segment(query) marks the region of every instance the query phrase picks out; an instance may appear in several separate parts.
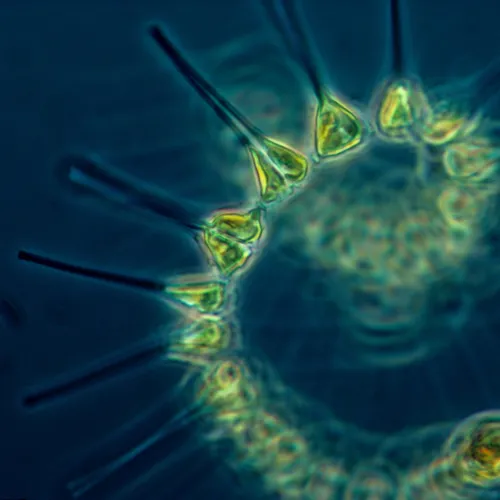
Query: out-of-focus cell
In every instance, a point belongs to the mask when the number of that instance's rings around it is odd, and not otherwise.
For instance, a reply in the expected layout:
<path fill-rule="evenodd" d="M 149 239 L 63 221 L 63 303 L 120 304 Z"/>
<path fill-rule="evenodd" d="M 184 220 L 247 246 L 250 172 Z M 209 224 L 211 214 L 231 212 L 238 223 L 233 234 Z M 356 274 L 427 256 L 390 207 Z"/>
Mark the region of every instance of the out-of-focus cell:
<path fill-rule="evenodd" d="M 253 423 L 246 434 L 236 441 L 237 445 L 241 450 L 240 457 L 249 465 L 256 468 L 266 468 L 272 473 L 281 472 L 283 468 L 300 454 L 304 455 L 307 451 L 307 444 L 300 435 L 292 431 L 288 425 L 282 418 L 275 414 L 264 409 L 257 409 L 253 416 Z"/>
<path fill-rule="evenodd" d="M 219 311 L 226 301 L 226 284 L 222 281 L 214 279 L 213 277 L 202 274 L 203 275 L 190 275 L 181 277 L 179 280 L 171 282 L 165 289 L 167 296 L 171 299 L 185 306 L 196 309 L 202 313 L 213 313 Z"/>
<path fill-rule="evenodd" d="M 213 419 L 218 420 L 217 412 L 223 410 L 233 409 L 238 409 L 251 406 L 258 396 L 258 392 L 247 365 L 241 359 L 235 358 L 233 359 L 225 359 L 216 361 L 205 369 L 201 376 L 201 382 L 196 395 L 197 401 L 206 405 L 217 411 Z"/>
<path fill-rule="evenodd" d="M 263 231 L 263 226 L 262 222 L 263 210 L 259 207 L 246 211 L 227 211 L 219 213 L 210 218 L 208 226 L 217 230 L 221 234 L 234 239 L 242 243 L 248 244 L 256 242 L 261 238 Z"/>
<path fill-rule="evenodd" d="M 278 492 L 283 498 L 298 499 L 303 498 L 303 492 L 309 473 L 311 466 L 311 457 L 308 451 L 307 443 L 303 437 L 291 431 L 281 436 L 277 444 L 277 450 L 275 454 L 275 459 L 269 469 L 265 479 L 269 489 Z"/>
<path fill-rule="evenodd" d="M 471 118 L 467 115 L 462 115 L 447 103 L 440 103 L 428 113 L 420 125 L 418 133 L 420 138 L 426 143 L 433 146 L 440 146 L 451 143 L 456 140 L 470 135 L 480 126 L 480 120 L 478 116 Z"/>
<path fill-rule="evenodd" d="M 320 158 L 324 158 L 337 156 L 352 149 L 361 144 L 363 136 L 364 125 L 360 117 L 352 110 L 327 93 L 320 102 L 316 113 L 315 126 L 315 134 L 316 151 Z"/>
<path fill-rule="evenodd" d="M 414 84 L 406 80 L 399 80 L 390 83 L 382 92 L 380 103 L 377 107 L 376 120 L 377 127 L 380 134 L 390 140 L 398 142 L 410 140 L 415 123 L 418 118 L 426 113 L 427 107 L 427 103 L 423 92 Z"/>
<path fill-rule="evenodd" d="M 305 155 L 285 144 L 269 138 L 265 138 L 264 141 L 268 156 L 289 182 L 298 183 L 304 180 L 309 170 L 309 160 Z"/>
<path fill-rule="evenodd" d="M 260 473 L 264 485 L 267 490 L 278 493 L 284 498 L 299 498 L 307 479 L 310 464 L 309 447 L 304 437 L 295 429 L 290 427 L 281 417 L 263 408 L 257 408 L 252 416 L 252 424 L 246 428 L 246 432 L 235 435 L 236 454 L 239 465 L 253 470 Z"/>
<path fill-rule="evenodd" d="M 308 458 L 309 445 L 303 436 L 296 430 L 291 428 L 289 428 L 280 435 L 277 441 L 269 451 L 273 457 L 274 463 L 274 468 L 284 472 L 289 470 L 299 462 Z"/>
<path fill-rule="evenodd" d="M 268 203 L 279 201 L 284 198 L 289 191 L 289 187 L 284 175 L 279 170 L 269 156 L 253 148 L 249 148 L 250 155 L 260 190 L 260 195 L 263 202 Z"/>
<path fill-rule="evenodd" d="M 213 357 L 214 355 L 223 353 L 231 344 L 235 345 L 237 333 L 234 328 L 221 318 L 217 316 L 202 316 L 186 326 L 178 334 L 174 335 L 170 343 L 168 357 L 170 359 L 204 365 L 208 363 L 207 358 Z"/>
<path fill-rule="evenodd" d="M 497 173 L 498 165 L 500 158 L 500 149 L 492 147 L 488 140 L 483 138 L 475 138 L 467 141 L 463 141 L 452 144 L 447 147 L 443 154 L 443 165 L 446 172 L 451 178 L 460 179 L 469 182 L 483 182 L 491 180 L 493 176 Z"/>
<path fill-rule="evenodd" d="M 381 466 L 375 466 L 372 468 L 366 466 L 354 471 L 350 478 L 344 494 L 344 500 L 392 500 L 397 498 L 398 486 L 398 482 L 396 474 L 392 476 L 385 471 Z"/>
<path fill-rule="evenodd" d="M 252 454 L 259 453 L 261 460 L 268 459 L 268 456 L 264 456 L 275 443 L 279 437 L 286 429 L 286 424 L 279 416 L 264 409 L 258 409 L 254 415 L 254 422 L 252 427 L 249 432 L 245 437 L 243 441 L 238 444 L 248 450 Z"/>
<path fill-rule="evenodd" d="M 473 228 L 466 227 L 462 228 L 458 227 L 452 227 L 447 230 L 445 237 L 441 240 L 442 242 L 441 249 L 446 259 L 448 264 L 458 266 L 462 265 L 467 256 L 473 252 L 474 246 L 477 241 L 477 231 Z"/>
<path fill-rule="evenodd" d="M 452 461 L 452 475 L 462 483 L 486 489 L 500 487 L 500 414 L 497 410 L 477 414 L 470 417 L 460 424 L 449 439 L 445 449 L 445 455 Z"/>
<path fill-rule="evenodd" d="M 304 491 L 304 498 L 308 500 L 330 500 L 340 498 L 340 491 L 343 491 L 344 486 L 347 482 L 349 477 L 345 469 L 339 464 L 322 459 L 317 459 L 311 466 L 310 474 L 305 484 Z"/>
<path fill-rule="evenodd" d="M 448 184 L 440 194 L 437 201 L 437 205 L 445 221 L 451 228 L 461 230 L 472 230 L 477 223 L 481 208 L 480 204 L 472 192 L 464 187 L 457 184 Z"/>
<path fill-rule="evenodd" d="M 400 249 L 400 253 L 407 256 L 400 261 L 403 266 L 403 271 L 411 281 L 415 279 L 433 281 L 440 277 L 439 275 L 446 265 L 446 257 L 442 252 L 449 232 L 437 214 L 423 210 L 408 214 L 396 227 L 395 234 L 396 236 L 394 250 Z"/>
<path fill-rule="evenodd" d="M 242 269 L 248 261 L 252 254 L 252 250 L 244 244 L 230 238 L 219 233 L 215 230 L 208 228 L 203 231 L 203 241 L 210 260 L 214 262 L 220 272 L 225 276 L 230 276 L 235 272 Z"/>
<path fill-rule="evenodd" d="M 425 212 L 409 214 L 396 226 L 396 232 L 398 236 L 412 251 L 419 252 L 427 252 L 433 245 L 433 241 L 436 236 L 432 231 L 432 226 L 433 222 L 431 216 Z"/>

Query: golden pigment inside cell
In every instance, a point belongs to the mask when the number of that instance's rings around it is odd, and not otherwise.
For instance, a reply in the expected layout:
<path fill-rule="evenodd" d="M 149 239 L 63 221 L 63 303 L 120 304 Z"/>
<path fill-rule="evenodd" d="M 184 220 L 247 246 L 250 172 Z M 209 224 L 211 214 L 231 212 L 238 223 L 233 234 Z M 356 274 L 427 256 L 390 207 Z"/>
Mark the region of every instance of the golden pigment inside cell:
<path fill-rule="evenodd" d="M 409 139 L 411 130 L 414 123 L 417 111 L 415 108 L 415 99 L 413 94 L 413 90 L 409 82 L 403 81 L 396 81 L 388 85 L 382 95 L 377 114 L 377 124 L 379 129 L 382 134 L 393 140 L 400 141 Z"/>
<path fill-rule="evenodd" d="M 445 102 L 439 104 L 427 114 L 424 120 L 420 123 L 419 135 L 422 140 L 428 144 L 435 146 L 441 146 L 466 137 L 473 133 L 480 126 L 479 118 L 475 117 L 471 119 L 467 115 L 463 115 L 454 109 L 452 105 Z"/>
<path fill-rule="evenodd" d="M 233 327 L 224 320 L 217 316 L 204 315 L 187 324 L 171 342 L 168 355 L 169 359 L 172 359 L 185 361 L 189 360 L 192 364 L 208 364 L 209 358 L 222 353 L 232 344 L 236 344 L 236 333 Z"/>
<path fill-rule="evenodd" d="M 296 183 L 303 181 L 308 173 L 309 167 L 309 159 L 303 154 L 280 142 L 266 137 L 264 141 L 268 156 L 289 182 Z"/>
<path fill-rule="evenodd" d="M 483 488 L 491 488 L 500 486 L 500 424 L 498 412 L 490 411 L 471 416 L 459 425 L 449 439 L 445 452 L 452 464 L 452 473 L 454 478 L 464 484 L 468 484 Z"/>
<path fill-rule="evenodd" d="M 209 227 L 216 229 L 218 233 L 245 244 L 249 244 L 257 242 L 261 238 L 263 231 L 263 221 L 262 223 L 263 211 L 261 208 L 257 207 L 246 211 L 226 211 L 217 213 L 209 219 Z"/>
<path fill-rule="evenodd" d="M 321 157 L 328 157 L 337 156 L 350 150 L 360 145 L 363 137 L 363 123 L 354 110 L 352 110 L 331 95 L 327 94 L 320 102 L 316 114 L 315 126 L 316 128 L 316 148 L 317 154 Z"/>
<path fill-rule="evenodd" d="M 260 197 L 264 203 L 270 203 L 282 200 L 289 191 L 289 186 L 283 173 L 279 170 L 274 162 L 265 154 L 255 149 L 250 148 L 250 155 L 256 176 L 260 191 Z"/>
<path fill-rule="evenodd" d="M 497 171 L 500 158 L 500 150 L 493 148 L 487 139 L 481 138 L 476 138 L 470 140 L 450 145 L 445 151 L 443 155 L 443 165 L 446 172 L 452 179 L 464 180 L 468 182 L 485 182 L 491 179 Z"/>
<path fill-rule="evenodd" d="M 206 404 L 216 410 L 223 410 L 247 407 L 257 395 L 247 368 L 243 361 L 237 360 L 219 360 L 214 363 L 205 369 L 202 375 L 202 381 L 198 390 L 197 397 Z"/>
<path fill-rule="evenodd" d="M 226 285 L 224 282 L 205 275 L 190 275 L 179 278 L 177 282 L 174 281 L 166 287 L 165 291 L 168 297 L 177 302 L 187 307 L 192 307 L 203 313 L 214 313 L 221 309 L 226 299 Z"/>
<path fill-rule="evenodd" d="M 481 205 L 475 197 L 474 192 L 456 184 L 450 184 L 444 188 L 438 198 L 437 203 L 443 217 L 446 222 L 452 229 L 472 231 L 477 223 L 480 213 Z"/>
<path fill-rule="evenodd" d="M 248 261 L 252 254 L 252 250 L 244 244 L 225 236 L 214 229 L 206 228 L 203 234 L 203 241 L 205 246 L 205 250 L 209 257 L 215 264 L 220 272 L 225 276 L 230 276 L 235 272 L 242 269 Z"/>

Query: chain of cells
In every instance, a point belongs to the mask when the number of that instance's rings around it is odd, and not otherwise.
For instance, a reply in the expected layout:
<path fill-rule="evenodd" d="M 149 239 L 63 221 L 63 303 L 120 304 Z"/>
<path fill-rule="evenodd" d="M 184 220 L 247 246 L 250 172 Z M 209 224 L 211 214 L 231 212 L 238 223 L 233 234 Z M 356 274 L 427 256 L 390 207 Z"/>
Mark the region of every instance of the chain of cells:
<path fill-rule="evenodd" d="M 404 65 L 405 53 L 399 0 L 388 1 L 391 33 L 392 76 L 374 91 L 370 108 L 362 111 L 334 91 L 320 71 L 294 2 L 267 1 L 266 10 L 292 58 L 301 66 L 314 98 L 314 114 L 305 128 L 311 129 L 311 148 L 290 143 L 265 134 L 196 69 L 159 24 L 148 27 L 151 41 L 216 115 L 241 146 L 256 189 L 247 205 L 217 210 L 202 218 L 174 201 L 157 198 L 100 169 L 97 163 L 81 158 L 66 162 L 64 176 L 68 182 L 96 191 L 100 195 L 164 216 L 193 232 L 206 261 L 206 273 L 174 276 L 167 284 L 127 283 L 126 278 L 69 268 L 25 251 L 19 253 L 21 260 L 150 289 L 163 295 L 179 316 L 179 327 L 169 335 L 161 354 L 185 369 L 184 387 L 189 411 L 204 421 L 207 441 L 230 443 L 231 453 L 224 457 L 230 468 L 256 472 L 266 493 L 284 500 L 429 500 L 489 498 L 500 485 L 500 414 L 494 411 L 475 414 L 455 426 L 444 445 L 404 469 L 387 460 L 347 460 L 335 443 L 326 444 L 293 412 L 291 390 L 248 353 L 233 301 L 237 284 L 249 272 L 268 242 L 272 221 L 283 224 L 276 230 L 283 243 L 293 245 L 344 290 L 349 332 L 371 346 L 392 340 L 380 332 L 391 331 L 418 337 L 435 284 L 462 279 L 470 258 L 483 242 L 489 229 L 488 215 L 496 204 L 500 150 L 494 136 L 495 123 L 484 114 L 484 102 L 496 95 L 499 66 L 497 62 L 468 83 L 465 104 L 459 92 L 427 91 Z M 183 423 L 183 414 L 125 455 L 67 485 L 75 499 L 83 496 Z M 376 153 L 380 147 L 411 150 L 413 159 L 394 170 Z M 239 181 L 248 189 L 248 176 Z"/>

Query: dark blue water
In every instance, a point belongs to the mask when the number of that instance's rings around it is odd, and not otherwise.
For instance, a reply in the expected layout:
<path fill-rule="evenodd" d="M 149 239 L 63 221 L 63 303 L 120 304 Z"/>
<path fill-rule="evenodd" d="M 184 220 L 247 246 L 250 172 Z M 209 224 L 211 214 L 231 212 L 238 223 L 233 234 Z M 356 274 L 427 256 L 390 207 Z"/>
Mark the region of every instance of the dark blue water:
<path fill-rule="evenodd" d="M 201 425 L 189 411 L 189 399 L 178 388 L 185 369 L 165 361 L 161 341 L 175 330 L 177 318 L 157 290 L 174 275 L 202 272 L 205 264 L 194 237 L 200 218 L 218 208 L 242 205 L 252 192 L 245 177 L 236 140 L 149 40 L 146 28 L 150 21 L 161 21 L 184 52 L 248 114 L 270 99 L 261 114 L 283 112 L 285 133 L 302 137 L 308 81 L 285 68 L 290 59 L 258 1 L 88 0 L 4 0 L 0 7 L 0 116 L 2 155 L 0 183 L 0 329 L 0 498 L 39 500 L 212 499 L 263 498 L 258 478 L 249 473 L 242 479 L 226 465 L 227 448 L 208 446 L 201 436 Z M 283 256 L 270 230 L 269 250 L 239 285 L 237 305 L 247 350 L 270 363 L 284 382 L 322 408 L 334 409 L 338 418 L 370 432 L 388 434 L 453 421 L 500 404 L 498 295 L 493 291 L 481 300 L 468 288 L 466 294 L 473 304 L 463 330 L 430 356 L 389 369 L 382 363 L 364 365 L 353 346 L 339 342 L 336 303 L 315 300 L 310 271 Z M 405 0 L 403 32 L 405 64 L 428 85 L 449 85 L 467 96 L 467 78 L 478 74 L 500 55 L 497 1 Z M 305 6 L 305 22 L 327 81 L 345 97 L 366 108 L 374 87 L 391 73 L 387 0 L 329 2 L 310 0 Z M 71 483 L 102 467 L 107 473 L 116 460 L 126 462 L 82 496 L 71 495 Z M 493 257 L 478 260 L 478 284 L 496 262 Z M 447 339 L 449 322 L 426 331 L 425 342 L 440 335 Z M 438 307 L 452 317 L 463 309 L 451 299 Z M 298 403 L 302 420 L 311 417 L 310 403 Z M 498 121 L 499 110 L 492 103 L 486 111 Z M 271 133 L 282 133 L 272 120 L 265 122 Z M 471 84 L 470 100 L 482 102 Z M 485 282 L 494 290 L 497 273 Z M 489 212 L 494 227 L 499 213 Z"/>

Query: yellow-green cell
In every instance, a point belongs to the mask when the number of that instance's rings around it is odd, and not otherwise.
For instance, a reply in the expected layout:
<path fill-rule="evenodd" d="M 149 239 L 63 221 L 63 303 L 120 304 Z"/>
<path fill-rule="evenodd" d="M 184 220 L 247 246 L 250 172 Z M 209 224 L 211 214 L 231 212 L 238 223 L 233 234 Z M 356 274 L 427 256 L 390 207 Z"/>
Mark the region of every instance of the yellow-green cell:
<path fill-rule="evenodd" d="M 341 498 L 340 493 L 351 478 L 352 474 L 348 474 L 341 464 L 341 458 L 330 461 L 324 458 L 319 458 L 312 460 L 308 476 L 302 494 L 307 498 L 315 499 L 318 498 L 326 499 Z"/>
<path fill-rule="evenodd" d="M 459 113 L 451 104 L 444 102 L 438 104 L 433 110 L 428 113 L 423 123 L 419 132 L 420 137 L 428 144 L 436 146 L 440 146 L 451 142 L 471 134 L 477 129 L 480 123 L 479 116 L 472 119 Z"/>
<path fill-rule="evenodd" d="M 478 430 L 476 434 L 472 438 L 468 452 L 468 458 L 474 462 L 476 475 L 489 481 L 493 480 L 500 481 L 500 426 L 497 421 L 496 425 L 488 425 L 483 428 Z"/>
<path fill-rule="evenodd" d="M 227 410 L 234 412 L 241 409 L 247 411 L 253 406 L 258 396 L 258 391 L 252 379 L 247 366 L 242 360 L 237 358 L 216 361 L 206 369 L 202 375 L 201 383 L 197 391 L 196 397 L 199 402 L 208 406 L 212 409 L 214 419 L 223 423 Z"/>
<path fill-rule="evenodd" d="M 176 335 L 171 343 L 169 357 L 177 359 L 193 359 L 206 357 L 215 355 L 224 351 L 234 342 L 235 333 L 232 327 L 225 321 L 217 316 L 203 316 L 189 324 Z"/>
<path fill-rule="evenodd" d="M 329 94 L 325 94 L 319 103 L 316 114 L 315 125 L 315 136 L 316 150 L 319 157 L 326 157 L 337 156 L 356 147 L 361 143 L 363 134 L 363 122 L 357 115 L 355 111 L 350 109 L 339 101 Z"/>
<path fill-rule="evenodd" d="M 305 155 L 283 143 L 269 138 L 265 138 L 264 141 L 268 156 L 275 165 L 281 172 L 287 180 L 293 183 L 298 183 L 304 180 L 307 175 L 309 168 L 309 160 Z"/>
<path fill-rule="evenodd" d="M 473 192 L 457 184 L 452 184 L 445 188 L 439 196 L 437 203 L 443 217 L 446 222 L 451 228 L 468 231 L 473 229 L 477 224 L 481 206 L 480 200 L 475 197 Z"/>
<path fill-rule="evenodd" d="M 203 232 L 203 241 L 205 245 L 205 250 L 220 272 L 225 276 L 230 276 L 235 272 L 243 268 L 248 261 L 252 254 L 252 250 L 246 245 L 226 236 L 211 228 L 206 228 Z"/>
<path fill-rule="evenodd" d="M 474 140 L 457 142 L 448 146 L 443 155 L 443 165 L 447 174 L 453 178 L 466 180 L 469 182 L 482 182 L 490 180 L 497 171 L 498 163 L 500 160 L 500 150 L 492 147 L 486 139 L 478 138 Z"/>
<path fill-rule="evenodd" d="M 381 101 L 377 111 L 377 124 L 380 132 L 392 140 L 399 141 L 408 139 L 416 117 L 423 112 L 422 108 L 425 101 L 423 95 L 414 85 L 407 81 L 403 80 L 390 83 L 385 90 L 382 95 Z"/>
<path fill-rule="evenodd" d="M 242 243 L 250 244 L 259 240 L 263 233 L 263 209 L 258 207 L 248 211 L 240 212 L 236 211 L 232 212 L 230 211 L 217 214 L 210 218 L 209 223 L 209 227 L 214 228 L 218 233 L 234 239 Z"/>
<path fill-rule="evenodd" d="M 474 415 L 462 423 L 455 431 L 449 441 L 447 453 L 453 464 L 453 470 L 454 477 L 464 484 L 470 484 L 482 488 L 494 488 L 500 486 L 500 416 L 497 411 L 490 411 Z"/>
<path fill-rule="evenodd" d="M 213 313 L 219 311 L 225 303 L 226 297 L 226 285 L 223 281 L 212 279 L 208 276 L 204 275 L 182 277 L 180 280 L 169 285 L 165 289 L 166 294 L 170 299 L 187 307 L 194 308 L 202 313 Z"/>
<path fill-rule="evenodd" d="M 249 152 L 259 187 L 261 199 L 265 203 L 270 203 L 279 201 L 285 197 L 289 191 L 289 186 L 283 173 L 278 169 L 276 165 L 267 154 L 254 148 L 250 147 Z"/>

